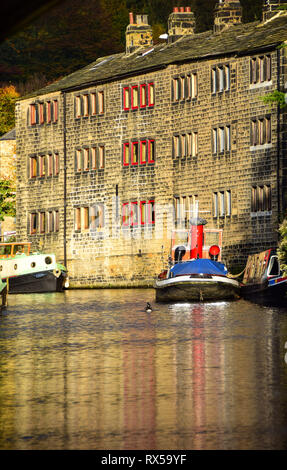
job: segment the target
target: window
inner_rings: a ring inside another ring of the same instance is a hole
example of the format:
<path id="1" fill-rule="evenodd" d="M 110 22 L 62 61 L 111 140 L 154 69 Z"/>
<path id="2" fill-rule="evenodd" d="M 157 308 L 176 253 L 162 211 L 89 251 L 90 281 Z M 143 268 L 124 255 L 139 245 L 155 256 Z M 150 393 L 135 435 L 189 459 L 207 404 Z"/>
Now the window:
<path id="1" fill-rule="evenodd" d="M 175 135 L 174 137 L 173 135 L 173 154 L 175 158 L 180 157 L 181 153 L 180 141 L 180 137 L 179 135 Z"/>
<path id="2" fill-rule="evenodd" d="M 129 221 L 130 217 L 130 207 L 129 203 L 125 203 L 123 204 L 122 213 L 122 220 L 123 226 L 128 226 L 130 225 Z"/>
<path id="3" fill-rule="evenodd" d="M 55 100 L 53 102 L 53 122 L 57 122 L 58 120 L 58 102 L 59 101 Z"/>
<path id="4" fill-rule="evenodd" d="M 153 107 L 155 104 L 155 90 L 154 83 L 149 83 L 148 86 L 148 105 L 149 107 Z"/>
<path id="5" fill-rule="evenodd" d="M 88 148 L 84 148 L 83 152 L 84 154 L 84 170 L 87 171 L 89 170 L 89 150 Z"/>
<path id="6" fill-rule="evenodd" d="M 100 231 L 104 226 L 104 214 L 103 207 L 100 205 L 95 205 L 90 208 L 90 226 L 91 230 L 95 230 Z"/>
<path id="7" fill-rule="evenodd" d="M 39 106 L 39 123 L 42 124 L 44 123 L 44 103 L 40 103 Z"/>
<path id="8" fill-rule="evenodd" d="M 40 233 L 45 233 L 45 212 L 40 212 L 39 217 L 40 222 L 39 223 Z"/>
<path id="9" fill-rule="evenodd" d="M 47 176 L 52 176 L 53 174 L 53 156 L 52 154 L 48 154 L 47 159 Z"/>
<path id="10" fill-rule="evenodd" d="M 130 88 L 128 87 L 124 87 L 123 90 L 123 106 L 124 110 L 129 110 L 130 108 Z"/>
<path id="11" fill-rule="evenodd" d="M 98 169 L 103 169 L 105 166 L 105 153 L 104 146 L 99 146 L 98 151 Z"/>
<path id="12" fill-rule="evenodd" d="M 140 164 L 146 164 L 147 162 L 147 141 L 145 140 L 140 142 Z"/>
<path id="13" fill-rule="evenodd" d="M 188 100 L 196 98 L 198 94 L 198 84 L 197 73 L 191 73 L 186 75 L 182 75 L 178 77 L 173 78 L 172 83 L 172 99 L 174 102 Z"/>
<path id="14" fill-rule="evenodd" d="M 41 177 L 45 177 L 46 171 L 46 157 L 44 156 L 40 156 L 39 159 L 39 176 Z"/>
<path id="15" fill-rule="evenodd" d="M 271 188 L 271 186 L 269 185 L 264 185 L 260 186 L 256 186 L 252 187 L 251 194 L 251 212 L 263 212 L 268 211 L 268 212 L 272 210 Z"/>
<path id="16" fill-rule="evenodd" d="M 89 207 L 85 207 L 81 208 L 83 209 L 83 219 L 82 223 L 83 222 L 82 226 L 84 230 L 90 229 L 89 228 Z"/>
<path id="17" fill-rule="evenodd" d="M 155 161 L 155 141 L 153 140 L 149 140 L 148 143 L 148 163 L 154 163 Z"/>
<path id="18" fill-rule="evenodd" d="M 228 65 L 222 65 L 214 67 L 213 67 L 211 71 L 211 90 L 212 94 L 221 93 L 224 91 L 229 91 L 231 83 L 230 82 L 230 66 Z"/>
<path id="19" fill-rule="evenodd" d="M 47 123 L 51 123 L 51 103 L 52 102 L 48 101 L 46 103 L 46 121 Z"/>
<path id="20" fill-rule="evenodd" d="M 60 154 L 56 153 L 54 155 L 54 176 L 57 176 L 59 173 L 59 155 Z"/>
<path id="21" fill-rule="evenodd" d="M 36 105 L 37 104 L 31 104 L 30 107 L 30 125 L 36 125 L 37 121 L 36 116 L 37 118 Z"/>
<path id="22" fill-rule="evenodd" d="M 103 91 L 99 91 L 98 94 L 98 110 L 99 114 L 104 114 L 104 93 Z"/>
<path id="23" fill-rule="evenodd" d="M 266 82 L 270 82 L 272 78 L 272 63 L 270 55 L 263 55 L 265 56 L 254 57 L 250 59 L 250 84 L 252 85 L 261 84 Z"/>
<path id="24" fill-rule="evenodd" d="M 271 117 L 266 117 L 264 118 L 257 118 L 252 120 L 251 123 L 251 146 L 256 146 L 260 145 L 271 144 L 272 140 L 271 139 Z"/>
<path id="25" fill-rule="evenodd" d="M 130 203 L 124 203 L 122 207 L 122 223 L 124 227 L 132 226 L 136 226 L 153 225 L 155 222 L 155 204 L 154 200 L 144 200 L 142 201 L 133 201 Z"/>
<path id="26" fill-rule="evenodd" d="M 97 113 L 97 102 L 96 95 L 97 94 L 93 93 L 91 95 L 91 113 L 92 115 L 96 115 Z"/>
<path id="27" fill-rule="evenodd" d="M 139 146 L 138 142 L 132 142 L 131 151 L 131 164 L 134 165 L 138 165 L 139 161 Z"/>
<path id="28" fill-rule="evenodd" d="M 57 232 L 59 231 L 59 212 L 60 211 L 56 210 L 54 212 L 54 231 Z"/>
<path id="29" fill-rule="evenodd" d="M 232 191 L 228 190 L 226 191 L 222 191 L 213 193 L 213 217 L 215 218 L 220 217 L 222 218 L 227 217 L 231 217 L 232 211 L 232 207 L 231 192 Z"/>
<path id="30" fill-rule="evenodd" d="M 37 230 L 37 214 L 38 213 L 34 212 L 30 214 L 30 234 L 36 234 Z"/>
<path id="31" fill-rule="evenodd" d="M 81 172 L 82 170 L 82 151 L 80 150 L 76 150 L 76 170 L 77 172 Z"/>
<path id="32" fill-rule="evenodd" d="M 97 149 L 96 147 L 92 147 L 91 150 L 91 169 L 95 170 L 97 166 Z"/>
<path id="33" fill-rule="evenodd" d="M 132 86 L 131 91 L 131 105 L 132 109 L 138 109 L 138 104 L 139 106 L 138 99 L 138 86 Z"/>
<path id="34" fill-rule="evenodd" d="M 51 211 L 49 211 L 47 217 L 47 227 L 48 233 L 50 233 L 54 231 L 53 216 L 53 212 Z"/>
<path id="35" fill-rule="evenodd" d="M 150 224 L 154 224 L 155 222 L 155 204 L 154 200 L 149 200 L 148 203 L 148 223 Z"/>
<path id="36" fill-rule="evenodd" d="M 75 103 L 76 109 L 76 118 L 81 117 L 82 113 L 82 107 L 81 96 L 76 96 L 76 105 Z"/>
<path id="37" fill-rule="evenodd" d="M 128 166 L 129 164 L 129 147 L 130 147 L 128 142 L 127 142 L 123 144 L 123 164 L 124 166 Z"/>
<path id="38" fill-rule="evenodd" d="M 83 95 L 83 114 L 84 116 L 88 116 L 89 114 L 89 95 L 85 94 L 87 95 Z"/>
<path id="39" fill-rule="evenodd" d="M 179 101 L 181 97 L 181 91 L 180 93 L 181 88 L 180 87 L 181 85 L 180 78 L 176 77 L 178 78 L 174 78 L 172 82 L 172 91 L 173 101 Z"/>
<path id="40" fill-rule="evenodd" d="M 222 126 L 218 128 L 214 128 L 212 131 L 212 150 L 213 154 L 222 153 L 231 151 L 231 130 L 230 126 Z"/>
<path id="41" fill-rule="evenodd" d="M 80 231 L 81 229 L 81 208 L 76 208 L 75 211 L 75 229 L 76 231 Z"/>
<path id="42" fill-rule="evenodd" d="M 140 87 L 140 106 L 141 108 L 145 108 L 147 105 L 147 85 L 145 84 L 141 84 Z"/>
<path id="43" fill-rule="evenodd" d="M 35 156 L 31 157 L 30 158 L 30 178 L 36 178 L 37 176 L 37 157 Z"/>

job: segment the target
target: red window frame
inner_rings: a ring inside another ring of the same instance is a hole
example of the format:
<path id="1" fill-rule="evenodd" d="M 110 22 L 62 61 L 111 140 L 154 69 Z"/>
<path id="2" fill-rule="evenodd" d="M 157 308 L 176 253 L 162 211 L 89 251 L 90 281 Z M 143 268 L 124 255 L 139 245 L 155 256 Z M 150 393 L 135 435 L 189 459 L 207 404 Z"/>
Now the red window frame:
<path id="1" fill-rule="evenodd" d="M 140 141 L 140 163 L 141 165 L 145 165 L 148 161 L 148 144 L 147 140 L 144 140 Z M 146 148 L 146 159 L 144 162 L 142 158 L 143 151 L 142 153 L 143 144 L 145 144 Z"/>
<path id="2" fill-rule="evenodd" d="M 148 141 L 148 163 L 155 163 L 155 157 L 154 159 L 155 149 L 155 141 L 156 140 L 152 139 Z M 153 160 L 151 157 L 151 147 L 153 144 Z"/>
<path id="3" fill-rule="evenodd" d="M 36 178 L 37 176 L 37 157 L 35 156 L 31 157 L 30 158 L 30 178 Z"/>
<path id="4" fill-rule="evenodd" d="M 53 103 L 53 122 L 57 122 L 58 120 L 58 100 L 54 100 Z"/>
<path id="5" fill-rule="evenodd" d="M 37 121 L 36 116 L 37 116 L 36 109 L 36 104 L 30 104 L 30 125 L 36 125 Z"/>
<path id="6" fill-rule="evenodd" d="M 130 204 L 128 203 L 123 203 L 122 210 L 122 223 L 124 227 L 129 226 L 130 212 L 129 214 Z"/>
<path id="7" fill-rule="evenodd" d="M 44 103 L 40 103 L 39 106 L 39 124 L 44 124 Z"/>
<path id="8" fill-rule="evenodd" d="M 129 166 L 130 162 L 130 146 L 129 142 L 125 142 L 123 145 L 123 166 Z M 128 152 L 128 157 L 126 161 L 126 157 L 125 159 L 126 152 Z"/>
<path id="9" fill-rule="evenodd" d="M 138 85 L 135 85 L 131 87 L 131 109 L 136 110 L 134 109 L 138 109 L 139 105 L 139 98 L 138 94 L 139 90 L 138 89 Z M 134 105 L 134 90 L 136 90 L 137 94 L 137 103 L 138 104 Z"/>
<path id="10" fill-rule="evenodd" d="M 133 142 L 132 141 L 131 148 L 131 165 L 136 166 L 134 165 L 138 165 L 139 161 L 139 142 L 137 141 Z M 134 162 L 133 158 L 134 152 L 133 154 L 134 150 L 134 147 L 137 146 L 137 160 L 138 161 Z"/>
<path id="11" fill-rule="evenodd" d="M 140 201 L 140 223 L 141 225 L 145 225 L 147 222 L 147 202 L 145 201 Z M 144 205 L 144 221 L 142 216 L 143 215 L 142 212 L 142 208 Z"/>
<path id="12" fill-rule="evenodd" d="M 126 112 L 127 111 L 130 109 L 131 94 L 130 91 L 130 87 L 123 87 L 123 108 Z M 128 103 L 126 103 L 126 91 L 128 91 Z"/>
<path id="13" fill-rule="evenodd" d="M 48 101 L 46 104 L 46 121 L 47 123 L 51 123 L 51 101 Z"/>
<path id="14" fill-rule="evenodd" d="M 138 214 L 138 201 L 132 201 L 131 204 L 131 226 L 138 226 L 139 219 Z"/>
<path id="15" fill-rule="evenodd" d="M 153 107 L 155 104 L 155 91 L 154 82 L 150 82 L 149 84 L 148 82 L 148 107 Z M 153 102 L 151 102 L 151 88 L 153 88 Z"/>
<path id="16" fill-rule="evenodd" d="M 141 84 L 140 87 L 140 108 L 145 108 L 147 105 L 147 85 L 145 84 Z M 145 101 L 143 104 L 143 98 L 142 100 L 143 95 L 145 97 Z"/>
<path id="17" fill-rule="evenodd" d="M 148 223 L 150 224 L 154 224 L 155 222 L 155 201 L 153 200 L 149 200 L 148 203 Z"/>

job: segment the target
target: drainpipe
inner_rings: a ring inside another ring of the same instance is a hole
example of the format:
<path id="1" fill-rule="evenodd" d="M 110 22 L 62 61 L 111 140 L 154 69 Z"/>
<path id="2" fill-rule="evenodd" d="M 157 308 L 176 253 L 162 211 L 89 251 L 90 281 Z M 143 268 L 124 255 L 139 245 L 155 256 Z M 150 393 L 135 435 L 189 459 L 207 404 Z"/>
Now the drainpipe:
<path id="1" fill-rule="evenodd" d="M 63 152 L 64 168 L 63 166 L 64 176 L 63 186 L 64 194 L 64 225 L 63 229 L 64 253 L 64 265 L 67 269 L 67 246 L 66 233 L 67 211 L 67 144 L 66 117 L 66 94 L 67 93 L 63 92 Z"/>

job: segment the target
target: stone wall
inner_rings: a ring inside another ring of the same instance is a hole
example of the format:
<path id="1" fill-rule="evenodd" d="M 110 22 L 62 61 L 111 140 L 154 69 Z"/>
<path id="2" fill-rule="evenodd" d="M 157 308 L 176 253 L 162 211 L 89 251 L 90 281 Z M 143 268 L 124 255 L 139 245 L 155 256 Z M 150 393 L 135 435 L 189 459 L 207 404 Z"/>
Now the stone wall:
<path id="1" fill-rule="evenodd" d="M 92 287 L 99 286 L 151 286 L 154 278 L 165 266 L 171 245 L 170 236 L 174 220 L 174 197 L 194 196 L 199 202 L 199 212 L 208 222 L 207 228 L 223 229 L 223 259 L 233 269 L 244 264 L 249 253 L 259 252 L 277 243 L 278 197 L 277 107 L 270 108 L 259 98 L 277 87 L 277 50 L 270 53 L 272 63 L 272 80 L 250 85 L 250 56 L 228 57 L 169 66 L 164 69 L 101 85 L 66 94 L 67 215 L 66 226 L 67 250 L 67 264 L 72 286 Z M 55 253 L 59 261 L 64 261 L 64 151 L 63 93 L 38 98 L 44 100 L 57 98 L 59 102 L 59 118 L 57 123 L 32 126 L 27 125 L 27 115 L 30 103 L 38 100 L 23 100 L 17 104 L 17 173 L 18 177 L 17 200 L 17 232 L 19 240 L 30 239 L 36 248 Z M 155 223 L 123 228 L 121 215 L 123 203 L 155 200 Z M 142 140 L 155 140 L 155 164 L 122 166 L 123 143 Z M 155 106 L 124 112 L 122 102 L 123 88 L 142 84 L 155 83 Z M 46 155 L 50 152 L 59 152 L 60 166 L 59 176 L 28 178 L 28 161 L 31 154 Z M 105 168 L 75 173 L 75 150 L 105 145 Z M 105 222 L 103 230 L 75 229 L 75 209 L 94 205 L 104 205 Z M 30 235 L 28 222 L 31 211 L 46 211 L 59 210 L 59 232 Z M 75 101 L 77 96 L 104 91 L 105 114 L 75 118 Z M 197 74 L 198 94 L 194 99 L 173 100 L 172 89 L 173 78 Z M 272 139 L 270 143 L 252 147 L 250 133 L 252 118 L 267 116 L 271 117 Z M 173 149 L 173 135 L 185 135 L 192 132 L 198 133 L 198 155 L 175 157 Z M 272 200 L 270 210 L 251 212 L 251 188 L 264 186 L 271 187 Z M 230 76 L 230 89 L 215 93 L 211 91 L 212 69 L 229 66 Z M 213 129 L 230 128 L 230 150 L 212 153 Z M 231 214 L 214 216 L 214 194 L 231 192 Z"/>

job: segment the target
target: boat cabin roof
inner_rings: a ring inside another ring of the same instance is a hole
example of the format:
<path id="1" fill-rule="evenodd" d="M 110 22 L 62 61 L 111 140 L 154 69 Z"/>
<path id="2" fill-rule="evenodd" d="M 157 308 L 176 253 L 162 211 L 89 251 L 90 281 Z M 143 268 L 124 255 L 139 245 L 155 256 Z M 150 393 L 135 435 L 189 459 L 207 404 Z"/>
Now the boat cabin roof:
<path id="1" fill-rule="evenodd" d="M 0 243 L 0 258 L 5 258 L 23 254 L 30 255 L 31 243 L 27 242 L 20 243 L 16 242 L 12 242 L 14 243 Z"/>

